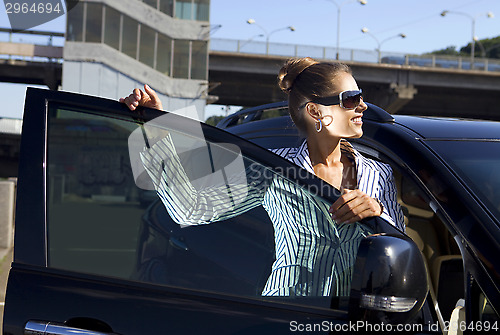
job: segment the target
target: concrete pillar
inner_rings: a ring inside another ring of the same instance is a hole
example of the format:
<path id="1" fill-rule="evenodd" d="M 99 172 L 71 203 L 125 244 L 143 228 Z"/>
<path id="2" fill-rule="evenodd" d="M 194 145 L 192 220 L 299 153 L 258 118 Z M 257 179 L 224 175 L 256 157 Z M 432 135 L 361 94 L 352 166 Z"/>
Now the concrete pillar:
<path id="1" fill-rule="evenodd" d="M 406 85 L 391 83 L 390 87 L 395 94 L 386 108 L 386 111 L 392 114 L 395 114 L 403 107 L 415 97 L 413 96 L 417 93 L 417 89 L 412 85 Z"/>
<path id="2" fill-rule="evenodd" d="M 14 219 L 15 195 L 15 181 L 8 180 L 6 181 L 0 181 L 0 248 L 8 249 L 12 247 L 13 243 Z"/>

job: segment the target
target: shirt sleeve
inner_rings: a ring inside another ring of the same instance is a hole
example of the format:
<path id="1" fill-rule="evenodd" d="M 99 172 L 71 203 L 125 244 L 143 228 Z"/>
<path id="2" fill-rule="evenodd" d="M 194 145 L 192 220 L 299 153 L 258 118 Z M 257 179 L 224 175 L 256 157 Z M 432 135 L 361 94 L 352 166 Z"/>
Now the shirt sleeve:
<path id="1" fill-rule="evenodd" d="M 404 217 L 402 209 L 400 205 L 397 200 L 397 190 L 394 178 L 393 171 L 390 165 L 381 163 L 380 174 L 380 181 L 379 179 L 380 187 L 380 196 L 379 200 L 383 203 L 383 212 L 380 217 L 384 219 L 396 227 L 404 232 L 405 230 Z"/>
<path id="2" fill-rule="evenodd" d="M 230 171 L 225 168 L 200 178 L 189 177 L 185 167 L 196 166 L 196 157 L 187 157 L 183 164 L 176 151 L 172 138 L 169 134 L 155 143 L 150 148 L 146 148 L 140 153 L 141 160 L 152 182 L 157 193 L 173 220 L 179 224 L 186 225 L 199 225 L 227 219 L 241 214 L 261 204 L 264 196 L 265 190 L 269 182 L 263 177 L 262 166 L 255 164 L 246 168 L 242 163 L 242 168 Z"/>

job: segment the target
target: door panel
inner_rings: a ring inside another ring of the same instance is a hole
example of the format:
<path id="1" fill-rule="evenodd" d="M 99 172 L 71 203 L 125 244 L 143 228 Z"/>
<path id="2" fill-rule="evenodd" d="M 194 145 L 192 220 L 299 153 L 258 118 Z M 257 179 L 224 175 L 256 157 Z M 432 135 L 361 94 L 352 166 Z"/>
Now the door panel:
<path id="1" fill-rule="evenodd" d="M 309 313 L 292 308 L 228 297 L 222 297 L 201 292 L 187 291 L 177 288 L 156 290 L 145 285 L 129 285 L 122 281 L 115 282 L 94 280 L 87 277 L 81 278 L 42 271 L 27 270 L 14 267 L 9 278 L 8 307 L 5 311 L 5 319 L 4 330 L 5 334 L 23 334 L 24 325 L 30 320 L 42 320 L 74 326 L 77 319 L 85 318 L 94 322 L 89 321 L 78 324 L 80 328 L 90 327 L 100 322 L 103 328 L 107 327 L 117 334 L 189 334 L 206 333 L 208 328 L 213 334 L 251 334 L 260 333 L 289 334 L 291 320 L 303 323 L 328 321 L 336 323 L 338 319 L 345 319 L 345 314 L 326 311 L 319 313 Z"/>

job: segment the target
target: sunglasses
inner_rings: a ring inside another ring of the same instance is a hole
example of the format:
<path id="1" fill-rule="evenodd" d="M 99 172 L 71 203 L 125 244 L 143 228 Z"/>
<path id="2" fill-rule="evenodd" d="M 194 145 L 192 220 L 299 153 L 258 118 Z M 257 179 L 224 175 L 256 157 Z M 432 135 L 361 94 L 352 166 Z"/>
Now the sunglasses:
<path id="1" fill-rule="evenodd" d="M 361 102 L 362 96 L 362 89 L 358 90 L 348 90 L 340 92 L 339 94 L 335 96 L 325 97 L 321 97 L 310 100 L 300 107 L 301 108 L 305 107 L 309 102 L 316 103 L 327 106 L 339 104 L 341 108 L 348 109 L 353 109 L 359 106 Z"/>

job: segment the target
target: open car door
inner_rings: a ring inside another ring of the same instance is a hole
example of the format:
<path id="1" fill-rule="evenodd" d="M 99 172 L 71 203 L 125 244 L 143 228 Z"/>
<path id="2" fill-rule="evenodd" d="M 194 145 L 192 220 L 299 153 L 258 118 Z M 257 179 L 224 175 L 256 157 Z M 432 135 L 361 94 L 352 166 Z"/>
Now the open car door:
<path id="1" fill-rule="evenodd" d="M 272 153 L 224 131 L 178 115 L 148 109 L 132 112 L 116 101 L 69 93 L 28 88 L 25 106 L 18 188 L 14 261 L 9 275 L 4 318 L 4 334 L 191 334 L 204 333 L 227 334 L 286 333 L 318 327 L 323 331 L 339 330 L 348 324 L 349 290 L 326 288 L 327 294 L 264 294 L 276 265 L 276 226 L 262 205 L 254 202 L 248 208 L 242 209 L 251 196 L 263 198 L 272 183 L 283 183 L 297 190 L 307 206 L 319 213 L 336 199 L 336 190 L 303 170 Z M 182 172 L 194 193 L 216 185 L 230 205 L 202 222 L 183 216 L 177 217 L 169 204 L 191 205 L 193 198 L 184 198 L 183 188 L 173 185 L 171 194 L 157 194 L 155 188 L 166 176 L 159 173 L 156 185 L 146 167 L 145 154 L 151 149 L 158 134 L 169 139 L 175 149 L 177 169 L 171 173 Z M 363 237 L 382 231 L 398 232 L 382 220 L 375 220 L 370 224 L 358 223 L 352 226 L 358 237 L 349 241 L 354 252 Z M 312 248 L 309 252 L 319 257 L 331 252 Z M 230 176 L 240 176 L 237 183 Z M 352 274 L 348 274 L 347 288 Z"/>

